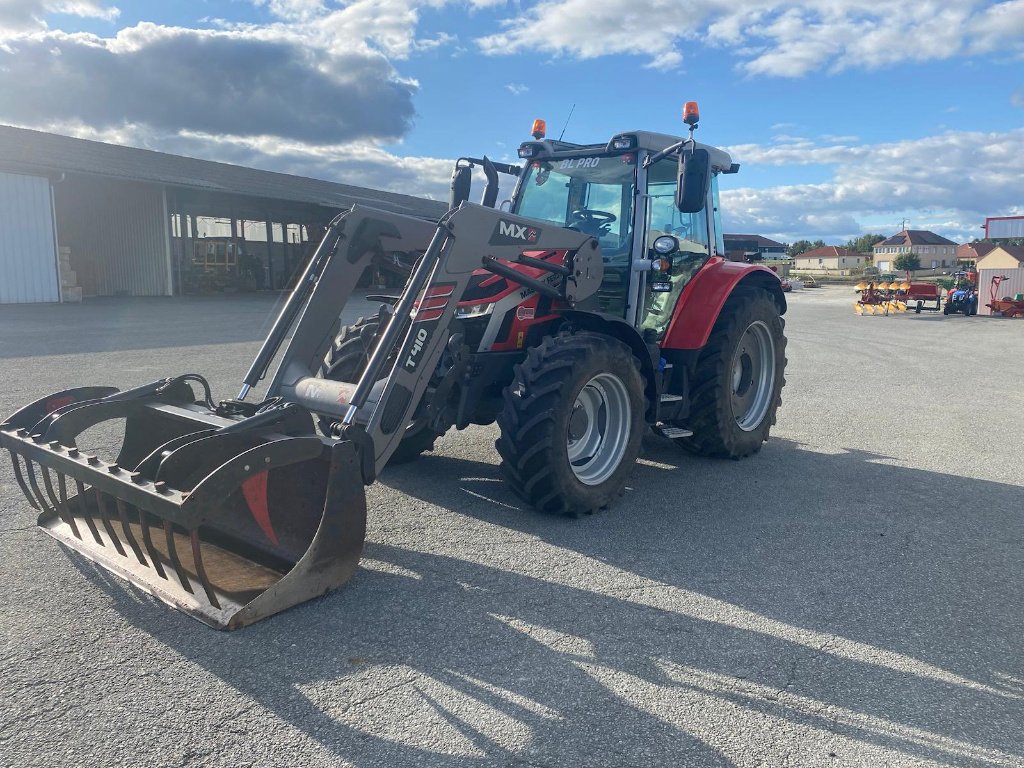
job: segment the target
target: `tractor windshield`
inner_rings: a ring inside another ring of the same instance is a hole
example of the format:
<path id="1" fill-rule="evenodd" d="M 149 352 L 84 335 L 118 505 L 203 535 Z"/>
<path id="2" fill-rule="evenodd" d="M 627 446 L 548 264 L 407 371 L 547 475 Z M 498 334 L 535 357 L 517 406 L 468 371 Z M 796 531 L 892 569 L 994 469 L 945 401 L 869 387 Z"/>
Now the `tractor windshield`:
<path id="1" fill-rule="evenodd" d="M 551 222 L 559 226 L 577 229 L 598 239 L 606 263 L 628 263 L 632 235 L 633 209 L 636 182 L 635 163 L 626 161 L 629 156 L 592 155 L 530 162 L 520 189 L 514 212 L 523 216 Z"/>

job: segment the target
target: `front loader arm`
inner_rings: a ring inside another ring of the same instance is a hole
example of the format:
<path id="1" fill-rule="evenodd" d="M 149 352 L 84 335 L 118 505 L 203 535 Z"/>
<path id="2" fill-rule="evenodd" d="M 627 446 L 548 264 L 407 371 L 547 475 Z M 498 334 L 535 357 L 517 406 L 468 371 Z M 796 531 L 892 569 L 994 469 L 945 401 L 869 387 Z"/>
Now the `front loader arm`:
<path id="1" fill-rule="evenodd" d="M 455 311 L 474 271 L 486 266 L 485 258 L 516 262 L 524 251 L 565 250 L 565 270 L 556 272 L 562 297 L 570 304 L 595 293 L 603 275 L 599 245 L 589 235 L 464 202 L 435 226 L 401 215 L 357 207 L 344 217 L 337 246 L 323 265 L 267 394 L 297 402 L 314 412 L 338 418 L 341 433 L 368 447 L 366 437 L 372 441 L 374 471 L 365 473 L 367 482 L 385 465 L 401 439 L 452 336 Z M 320 378 L 321 363 L 337 328 L 337 319 L 360 275 L 375 253 L 384 250 L 423 251 L 358 382 L 341 382 Z"/>
<path id="2" fill-rule="evenodd" d="M 452 318 L 474 270 L 488 254 L 513 261 L 518 249 L 473 233 L 522 224 L 522 220 L 468 204 L 446 215 L 438 225 L 367 208 L 355 208 L 336 217 L 249 369 L 239 400 L 213 405 L 207 381 L 194 373 L 168 378 L 123 392 L 111 387 L 87 387 L 61 391 L 35 401 L 0 423 L 0 448 L 9 450 L 15 477 L 30 504 L 39 511 L 38 524 L 49 534 L 83 556 L 167 602 L 222 630 L 240 627 L 343 585 L 356 570 L 366 532 L 365 488 L 398 445 L 447 345 L 458 346 Z M 391 249 L 422 254 L 357 383 L 318 379 L 341 312 L 365 267 L 379 254 Z M 566 249 L 562 265 L 555 264 L 546 289 L 561 281 L 564 294 L 588 290 L 595 271 L 582 263 L 600 256 L 585 235 L 550 228 L 529 247 Z M 82 430 L 123 419 L 125 441 L 112 462 L 79 448 L 75 440 Z M 277 357 L 279 363 L 263 403 L 242 402 Z M 317 413 L 336 424 L 325 437 L 316 433 Z M 197 400 L 193 384 L 202 385 L 203 400 Z"/>

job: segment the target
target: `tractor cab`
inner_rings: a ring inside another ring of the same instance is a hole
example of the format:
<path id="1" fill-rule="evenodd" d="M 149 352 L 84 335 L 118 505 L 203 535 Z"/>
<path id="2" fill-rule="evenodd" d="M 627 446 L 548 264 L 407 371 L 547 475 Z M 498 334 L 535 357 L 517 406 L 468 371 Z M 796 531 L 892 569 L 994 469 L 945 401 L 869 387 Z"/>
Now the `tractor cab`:
<path id="1" fill-rule="evenodd" d="M 588 309 L 620 317 L 641 331 L 646 339 L 653 342 L 663 337 L 682 289 L 711 257 L 724 255 L 718 200 L 717 174 L 737 172 L 738 168 L 724 151 L 693 142 L 692 131 L 696 126 L 696 109 L 693 105 L 690 138 L 643 131 L 619 133 L 606 144 L 583 145 L 544 139 L 543 121 L 534 122 L 534 140 L 521 144 L 518 155 L 526 161 L 511 201 L 513 213 L 582 232 L 599 240 L 604 264 L 602 287 Z M 690 174 L 684 173 L 684 165 L 690 163 Z M 692 172 L 700 164 L 704 174 Z"/>

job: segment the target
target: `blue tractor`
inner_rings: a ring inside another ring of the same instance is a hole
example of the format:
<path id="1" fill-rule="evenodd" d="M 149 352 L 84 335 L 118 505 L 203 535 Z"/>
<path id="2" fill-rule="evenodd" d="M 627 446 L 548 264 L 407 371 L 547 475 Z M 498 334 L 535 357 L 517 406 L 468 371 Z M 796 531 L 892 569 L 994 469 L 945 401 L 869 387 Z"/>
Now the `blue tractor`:
<path id="1" fill-rule="evenodd" d="M 949 290 L 943 310 L 943 314 L 960 313 L 966 316 L 977 315 L 978 307 L 977 273 L 970 271 L 959 271 L 954 274 L 954 286 Z"/>

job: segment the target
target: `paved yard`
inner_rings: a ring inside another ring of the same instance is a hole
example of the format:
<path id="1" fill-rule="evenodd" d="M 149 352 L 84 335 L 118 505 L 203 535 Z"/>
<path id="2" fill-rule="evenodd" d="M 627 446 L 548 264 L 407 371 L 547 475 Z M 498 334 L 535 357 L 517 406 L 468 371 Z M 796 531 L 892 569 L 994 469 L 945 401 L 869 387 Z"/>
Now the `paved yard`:
<path id="1" fill-rule="evenodd" d="M 746 766 L 1024 766 L 1024 321 L 922 315 L 855 317 L 849 291 L 825 289 L 791 295 L 788 385 L 774 438 L 756 458 L 740 462 L 701 460 L 651 436 L 625 499 L 609 512 L 575 522 L 544 518 L 525 510 L 499 480 L 492 428 L 474 428 L 443 438 L 436 453 L 387 473 L 368 493 L 371 510 L 364 566 L 342 591 L 234 634 L 217 633 L 71 556 L 37 530 L 5 459 L 0 470 L 0 764 L 24 766 Z M 192 369 L 209 376 L 219 397 L 233 395 L 267 325 L 274 301 L 266 297 L 97 301 L 80 306 L 0 307 L 0 413 L 51 390 L 91 383 L 133 384 Z"/>

